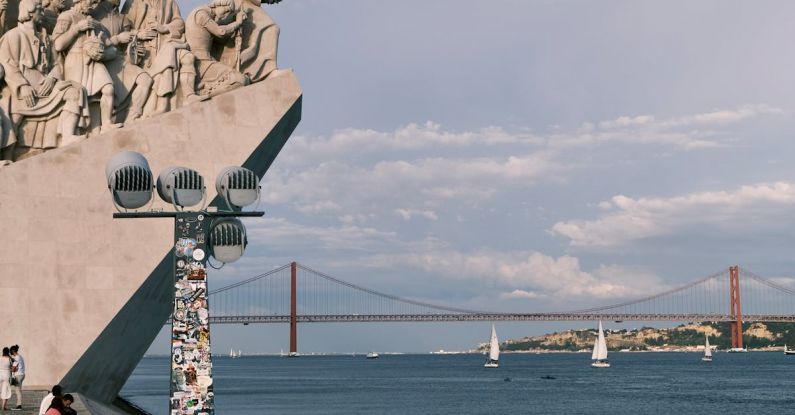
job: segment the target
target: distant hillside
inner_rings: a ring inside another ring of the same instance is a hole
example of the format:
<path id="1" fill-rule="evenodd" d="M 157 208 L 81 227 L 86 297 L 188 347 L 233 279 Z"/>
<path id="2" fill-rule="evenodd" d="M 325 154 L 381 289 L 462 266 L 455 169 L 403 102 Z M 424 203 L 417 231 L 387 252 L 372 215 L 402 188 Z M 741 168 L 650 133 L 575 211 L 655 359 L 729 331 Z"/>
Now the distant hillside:
<path id="1" fill-rule="evenodd" d="M 648 327 L 632 330 L 605 330 L 609 350 L 615 351 L 625 349 L 636 351 L 651 350 L 697 350 L 699 347 L 703 349 L 705 333 L 710 335 L 710 344 L 724 350 L 731 347 L 730 323 L 696 323 L 681 325 L 673 328 L 657 329 Z M 570 330 L 540 336 L 509 340 L 500 344 L 503 351 L 572 351 L 587 350 L 593 347 L 594 340 L 597 334 L 595 329 L 587 330 Z M 743 327 L 744 331 L 744 344 L 750 349 L 760 349 L 781 347 L 785 344 L 795 348 L 795 323 L 745 323 Z M 484 350 L 489 346 L 483 344 L 477 349 Z"/>

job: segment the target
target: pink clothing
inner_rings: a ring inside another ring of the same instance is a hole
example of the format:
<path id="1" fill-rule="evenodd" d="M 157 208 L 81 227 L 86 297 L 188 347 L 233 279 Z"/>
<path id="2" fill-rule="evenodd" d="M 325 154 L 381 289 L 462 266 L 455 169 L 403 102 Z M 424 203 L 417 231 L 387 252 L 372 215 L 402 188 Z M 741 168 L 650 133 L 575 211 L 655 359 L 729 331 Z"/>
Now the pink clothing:
<path id="1" fill-rule="evenodd" d="M 62 415 L 60 411 L 58 409 L 54 408 L 49 408 L 45 413 L 45 415 Z"/>

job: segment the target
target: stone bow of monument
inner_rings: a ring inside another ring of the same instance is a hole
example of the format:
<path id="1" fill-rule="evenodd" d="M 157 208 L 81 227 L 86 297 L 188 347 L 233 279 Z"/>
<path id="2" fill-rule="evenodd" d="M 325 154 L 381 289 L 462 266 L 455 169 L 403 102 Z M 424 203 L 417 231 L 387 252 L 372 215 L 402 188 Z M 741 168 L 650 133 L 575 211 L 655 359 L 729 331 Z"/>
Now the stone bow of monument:
<path id="1" fill-rule="evenodd" d="M 7 317 L 0 332 L 0 344 L 19 344 L 27 365 L 25 388 L 49 388 L 56 383 L 95 402 L 108 403 L 115 397 L 171 313 L 173 304 L 173 272 L 170 253 L 173 246 L 173 225 L 169 219 L 113 221 L 113 209 L 104 172 L 105 163 L 117 152 L 128 149 L 144 154 L 154 172 L 175 164 L 193 168 L 206 178 L 215 178 L 226 166 L 245 166 L 262 178 L 300 120 L 302 91 L 293 71 L 275 69 L 275 44 L 279 30 L 260 7 L 240 1 L 215 0 L 210 6 L 197 8 L 184 22 L 172 0 L 153 0 L 164 6 L 157 19 L 135 10 L 137 0 L 131 0 L 106 26 L 97 8 L 84 5 L 96 0 L 79 0 L 72 9 L 58 13 L 50 36 L 42 23 L 40 4 L 31 0 L 19 2 L 20 15 L 32 15 L 0 38 L 0 65 L 4 70 L 0 123 L 6 144 L 2 154 L 16 160 L 0 168 L 0 311 Z M 107 13 L 118 13 L 112 0 L 106 2 Z M 152 208 L 170 210 L 160 200 Z M 70 61 L 82 64 L 77 74 Z M 141 116 L 132 118 L 143 101 Z M 182 88 L 193 79 L 193 90 Z"/>

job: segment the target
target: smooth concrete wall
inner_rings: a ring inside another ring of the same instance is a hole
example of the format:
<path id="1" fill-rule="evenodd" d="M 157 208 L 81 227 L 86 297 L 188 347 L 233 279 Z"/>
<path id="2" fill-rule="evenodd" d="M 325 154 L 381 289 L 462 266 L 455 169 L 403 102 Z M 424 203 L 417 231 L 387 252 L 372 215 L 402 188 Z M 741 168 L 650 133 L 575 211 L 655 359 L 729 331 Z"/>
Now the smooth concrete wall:
<path id="1" fill-rule="evenodd" d="M 172 290 L 169 253 L 173 242 L 173 219 L 112 219 L 114 210 L 104 174 L 105 163 L 120 150 L 134 150 L 146 155 L 155 176 L 166 166 L 181 165 L 198 170 L 205 178 L 209 197 L 215 196 L 214 178 L 225 166 L 242 165 L 254 169 L 262 177 L 300 120 L 302 94 L 297 78 L 287 70 L 263 81 L 172 112 L 130 124 L 124 128 L 0 168 L 0 317 L 0 345 L 19 344 L 26 361 L 26 385 L 48 387 L 61 381 L 67 389 L 105 403 L 112 401 L 170 314 Z M 154 208 L 173 209 L 155 197 Z"/>

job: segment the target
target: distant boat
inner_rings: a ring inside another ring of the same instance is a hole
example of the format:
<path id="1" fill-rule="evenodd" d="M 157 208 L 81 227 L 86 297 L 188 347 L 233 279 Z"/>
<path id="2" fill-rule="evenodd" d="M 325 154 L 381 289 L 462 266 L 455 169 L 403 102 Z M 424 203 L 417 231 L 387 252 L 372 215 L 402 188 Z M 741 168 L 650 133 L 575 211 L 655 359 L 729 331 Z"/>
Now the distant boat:
<path id="1" fill-rule="evenodd" d="M 702 361 L 708 362 L 712 362 L 712 358 L 711 347 L 708 340 L 708 335 L 705 335 L 705 347 L 704 356 L 702 357 Z"/>
<path id="2" fill-rule="evenodd" d="M 731 348 L 726 351 L 729 353 L 744 353 L 748 352 L 748 350 L 747 346 L 744 348 Z"/>
<path id="3" fill-rule="evenodd" d="M 285 355 L 284 351 L 282 348 L 280 352 L 280 357 L 284 357 Z"/>
<path id="4" fill-rule="evenodd" d="M 598 336 L 595 342 L 592 354 L 592 360 L 595 360 L 590 366 L 597 368 L 609 368 L 610 364 L 607 360 L 608 354 L 606 342 L 603 331 L 602 323 L 600 319 L 598 329 Z"/>
<path id="5" fill-rule="evenodd" d="M 231 358 L 235 358 L 240 357 L 240 354 L 235 352 L 233 349 L 230 349 L 230 353 L 229 357 Z"/>
<path id="6" fill-rule="evenodd" d="M 376 359 L 380 357 L 378 353 L 374 351 L 370 351 L 372 352 L 368 352 L 366 356 L 367 359 Z"/>
<path id="7" fill-rule="evenodd" d="M 490 341 L 489 353 L 489 357 L 488 361 L 484 365 L 484 367 L 489 368 L 499 368 L 499 355 L 500 353 L 499 348 L 499 344 L 496 332 L 494 325 L 492 325 L 492 329 Z"/>
<path id="8" fill-rule="evenodd" d="M 795 350 L 789 349 L 788 348 L 786 344 L 784 346 L 784 354 L 787 355 L 795 355 Z"/>
<path id="9" fill-rule="evenodd" d="M 286 356 L 289 357 L 298 357 L 300 356 L 298 352 L 288 352 L 290 353 Z"/>

